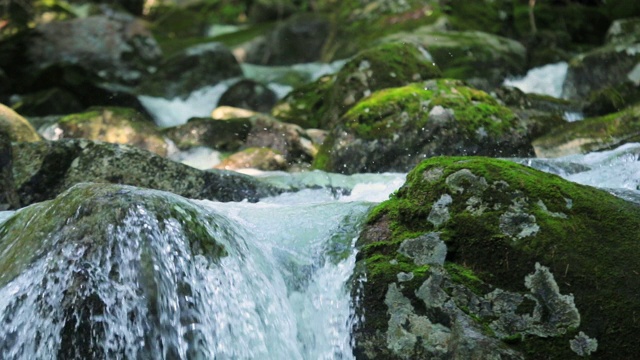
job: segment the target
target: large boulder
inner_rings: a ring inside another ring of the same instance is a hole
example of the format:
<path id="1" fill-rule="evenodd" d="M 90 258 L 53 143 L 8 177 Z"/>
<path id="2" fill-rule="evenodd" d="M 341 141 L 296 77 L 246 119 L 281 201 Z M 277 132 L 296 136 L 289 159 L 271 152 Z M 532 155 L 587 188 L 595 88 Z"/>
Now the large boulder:
<path id="1" fill-rule="evenodd" d="M 391 198 L 372 211 L 356 244 L 358 250 L 353 293 L 357 317 L 361 319 L 354 330 L 356 357 L 362 359 L 416 359 L 420 358 L 499 359 L 576 359 L 590 355 L 592 359 L 634 358 L 640 348 L 636 340 L 638 327 L 634 316 L 640 309 L 637 295 L 640 290 L 640 279 L 634 275 L 640 250 L 640 207 L 597 189 L 576 184 L 537 170 L 503 160 L 472 157 L 439 157 L 426 160 L 409 173 L 406 182 Z"/>
<path id="2" fill-rule="evenodd" d="M 169 155 L 170 144 L 157 127 L 148 119 L 133 109 L 113 107 L 90 108 L 87 112 L 74 114 L 63 117 L 56 123 L 48 127 L 44 132 L 55 135 L 55 140 L 65 138 L 80 138 L 134 146 L 164 156 Z"/>
<path id="3" fill-rule="evenodd" d="M 93 182 L 123 184 L 167 191 L 189 198 L 225 201 L 240 201 L 244 199 L 255 201 L 262 197 L 274 194 L 278 191 L 250 177 L 219 171 L 202 171 L 158 156 L 152 153 L 128 146 L 84 140 L 64 140 L 33 143 L 13 143 L 13 170 L 15 186 L 23 206 L 50 199 L 76 184 L 82 182 Z"/>
<path id="4" fill-rule="evenodd" d="M 384 37 L 383 41 L 391 41 L 410 42 L 421 45 L 428 53 L 432 60 L 442 69 L 444 77 L 459 79 L 472 82 L 477 86 L 481 86 L 485 88 L 491 88 L 500 84 L 508 76 L 522 75 L 526 70 L 526 50 L 523 45 L 516 41 L 503 37 L 478 31 L 439 31 L 427 26 L 415 30 L 411 32 L 401 32 Z"/>
<path id="5" fill-rule="evenodd" d="M 581 121 L 568 123 L 537 139 L 532 143 L 536 156 L 553 158 L 576 154 L 612 149 L 626 143 L 640 141 L 640 104 L 622 111 L 600 117 L 586 119 Z"/>
<path id="6" fill-rule="evenodd" d="M 362 100 L 347 112 L 330 132 L 313 164 L 319 169 L 350 174 L 362 172 L 408 171 L 424 158 L 442 155 L 530 156 L 534 152 L 530 144 L 532 129 L 539 125 L 535 122 L 529 123 L 519 118 L 508 108 L 483 91 L 472 88 L 457 80 L 442 79 L 413 84 L 403 87 L 381 90 Z"/>
<path id="7" fill-rule="evenodd" d="M 203 281 L 224 258 L 239 251 L 239 246 L 227 219 L 209 212 L 185 199 L 169 193 L 113 184 L 78 184 L 54 199 L 22 209 L 0 225 L 0 292 L 4 295 L 0 310 L 0 321 L 7 324 L 0 339 L 0 350 L 4 357 L 47 358 L 126 358 L 142 352 L 153 359 L 169 355 L 175 358 L 213 358 L 203 339 L 212 329 L 198 330 L 206 319 L 193 315 L 210 312 L 211 303 L 204 300 L 213 298 L 214 288 L 204 286 Z"/>
<path id="8" fill-rule="evenodd" d="M 152 68 L 161 59 L 161 51 L 155 40 L 142 21 L 130 15 L 111 11 L 109 15 L 98 15 L 64 21 L 45 23 L 37 26 L 26 47 L 27 60 L 38 70 L 43 70 L 53 65 L 66 64 L 75 64 L 105 80 L 128 84 L 135 84 L 151 72 Z"/>
<path id="9" fill-rule="evenodd" d="M 190 93 L 203 87 L 215 85 L 221 81 L 235 77 L 242 76 L 242 69 L 231 52 L 221 43 L 213 42 L 193 46 L 171 56 L 162 63 L 154 74 L 144 79 L 139 89 L 142 94 L 158 97 L 172 98 L 179 97 L 186 98 Z"/>
<path id="10" fill-rule="evenodd" d="M 7 134 L 11 141 L 23 141 L 27 142 L 40 141 L 41 138 L 31 124 L 23 117 L 10 108 L 0 103 L 0 132 Z"/>
<path id="11" fill-rule="evenodd" d="M 339 72 L 332 77 L 324 77 L 319 79 L 314 83 L 295 89 L 273 109 L 272 114 L 284 121 L 294 123 L 306 128 L 316 128 L 329 129 L 337 120 L 344 113 L 361 99 L 380 89 L 402 86 L 414 82 L 441 77 L 441 71 L 424 54 L 418 46 L 410 43 L 390 43 L 376 46 L 359 53 L 346 63 Z"/>

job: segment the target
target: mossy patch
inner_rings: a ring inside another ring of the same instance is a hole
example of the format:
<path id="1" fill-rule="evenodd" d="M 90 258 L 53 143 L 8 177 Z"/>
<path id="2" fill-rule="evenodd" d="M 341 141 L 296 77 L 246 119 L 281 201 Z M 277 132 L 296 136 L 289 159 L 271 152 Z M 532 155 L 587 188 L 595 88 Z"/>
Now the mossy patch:
<path id="1" fill-rule="evenodd" d="M 555 129 L 546 135 L 535 140 L 533 144 L 537 157 L 556 157 L 582 153 L 612 149 L 623 144 L 640 140 L 640 106 L 636 105 L 625 110 L 604 116 L 586 119 L 582 121 L 568 123 Z"/>

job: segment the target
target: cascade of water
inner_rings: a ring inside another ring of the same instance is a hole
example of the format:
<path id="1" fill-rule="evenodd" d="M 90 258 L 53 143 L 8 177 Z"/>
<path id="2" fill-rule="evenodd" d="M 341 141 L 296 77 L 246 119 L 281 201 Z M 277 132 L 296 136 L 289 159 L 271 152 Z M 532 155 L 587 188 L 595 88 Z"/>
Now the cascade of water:
<path id="1" fill-rule="evenodd" d="M 0 359 L 55 358 L 164 359 L 352 359 L 350 333 L 352 323 L 349 282 L 355 262 L 353 246 L 360 225 L 373 203 L 367 199 L 367 191 L 359 191 L 353 196 L 337 196 L 326 188 L 307 191 L 275 197 L 256 204 L 195 201 L 195 208 L 215 221 L 205 225 L 209 234 L 224 250 L 224 256 L 214 256 L 196 249 L 183 223 L 173 218 L 161 218 L 143 204 L 132 207 L 121 222 L 109 225 L 103 237 L 88 233 L 70 241 L 68 230 L 51 233 L 45 243 L 49 250 L 13 279 L 0 278 L 0 322 L 4 330 L 0 335 Z M 361 185 L 390 193 L 401 181 L 403 175 L 387 175 Z M 5 219 L 11 212 L 2 212 Z"/>

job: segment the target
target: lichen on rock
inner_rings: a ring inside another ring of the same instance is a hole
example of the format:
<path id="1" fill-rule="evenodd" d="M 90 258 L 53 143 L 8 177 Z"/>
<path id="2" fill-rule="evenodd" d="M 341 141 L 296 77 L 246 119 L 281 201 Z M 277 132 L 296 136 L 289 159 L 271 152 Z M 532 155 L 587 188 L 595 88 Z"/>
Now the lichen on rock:
<path id="1" fill-rule="evenodd" d="M 640 229 L 640 207 L 600 190 L 572 183 L 555 176 L 509 161 L 477 157 L 436 157 L 424 161 L 408 174 L 406 182 L 391 198 L 374 209 L 357 242 L 360 251 L 357 256 L 356 275 L 366 275 L 367 281 L 362 283 L 356 313 L 367 315 L 354 331 L 355 353 L 366 359 L 444 358 L 450 356 L 489 358 L 498 354 L 503 358 L 554 358 L 569 359 L 584 354 L 603 359 L 622 357 L 631 359 L 640 349 L 634 341 L 637 332 L 632 313 L 640 311 L 640 305 L 636 299 L 640 286 L 640 279 L 628 275 L 640 253 L 638 234 L 627 229 Z M 431 211 L 441 212 L 442 199 L 449 199 L 446 208 L 450 218 L 444 222 L 429 222 Z M 436 235 L 443 249 L 444 261 L 428 261 L 436 251 Z M 579 332 L 597 338 L 597 352 L 593 352 L 596 343 Z"/>

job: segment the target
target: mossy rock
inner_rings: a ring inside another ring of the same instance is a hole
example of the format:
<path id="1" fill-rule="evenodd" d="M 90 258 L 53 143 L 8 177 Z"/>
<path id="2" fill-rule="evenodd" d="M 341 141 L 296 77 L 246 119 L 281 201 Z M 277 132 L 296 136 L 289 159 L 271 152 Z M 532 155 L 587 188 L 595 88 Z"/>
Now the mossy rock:
<path id="1" fill-rule="evenodd" d="M 33 142 L 43 140 L 40 136 L 29 122 L 29 121 L 17 113 L 12 109 L 0 103 L 0 132 L 7 134 L 11 141 L 16 141 Z"/>
<path id="2" fill-rule="evenodd" d="M 583 111 L 586 116 L 600 116 L 621 111 L 628 107 L 640 103 L 640 87 L 633 82 L 626 81 L 622 83 L 591 92 L 588 96 L 586 103 L 583 107 Z"/>
<path id="3" fill-rule="evenodd" d="M 640 289 L 640 279 L 633 274 L 640 251 L 640 207 L 601 190 L 573 183 L 556 176 L 504 160 L 476 157 L 436 157 L 424 161 L 409 173 L 405 184 L 388 200 L 373 209 L 357 242 L 356 280 L 366 276 L 366 281 L 356 283 L 353 292 L 358 314 L 365 316 L 354 332 L 356 354 L 365 359 L 446 358 L 578 359 L 581 353 L 595 359 L 632 358 L 638 353 L 636 313 L 640 310 L 637 294 Z"/>
<path id="4" fill-rule="evenodd" d="M 386 42 L 391 41 L 410 42 L 422 46 L 430 55 L 432 59 L 442 70 L 444 77 L 465 80 L 473 80 L 479 84 L 487 83 L 483 86 L 490 87 L 499 85 L 506 77 L 519 75 L 524 73 L 526 69 L 526 51 L 523 45 L 516 41 L 503 37 L 479 31 L 438 31 L 429 26 L 425 26 L 409 32 L 398 32 L 380 40 Z"/>
<path id="5" fill-rule="evenodd" d="M 99 108 L 92 108 L 83 113 L 72 114 L 61 118 L 54 127 L 59 134 L 59 138 L 78 138 L 101 141 L 118 144 L 124 144 L 134 146 L 152 152 L 161 156 L 168 156 L 169 144 L 155 124 L 134 109 L 114 107 L 101 107 Z"/>
<path id="6" fill-rule="evenodd" d="M 368 48 L 379 39 L 387 35 L 403 31 L 412 31 L 421 26 L 434 24 L 441 17 L 440 5 L 436 2 L 428 2 L 417 0 L 396 1 L 376 0 L 368 0 L 364 2 L 343 1 L 325 4 L 325 9 L 331 13 L 332 28 L 323 50 L 323 60 L 328 61 L 346 58 Z"/>
<path id="7" fill-rule="evenodd" d="M 438 67 L 428 60 L 415 44 L 401 42 L 382 44 L 363 51 L 359 53 L 345 64 L 341 70 L 333 77 L 324 77 L 313 83 L 294 90 L 273 109 L 273 115 L 285 121 L 298 124 L 306 128 L 314 128 L 329 129 L 336 123 L 337 119 L 359 100 L 369 95 L 376 90 L 406 85 L 414 82 L 442 77 Z"/>
<path id="8" fill-rule="evenodd" d="M 617 20 L 612 23 L 607 32 L 606 39 L 607 43 L 612 44 L 628 44 L 640 42 L 640 16 L 635 18 L 630 18 Z M 639 8 L 639 14 L 640 12 L 640 5 Z"/>
<path id="9" fill-rule="evenodd" d="M 331 130 L 315 160 L 314 166 L 322 170 L 346 173 L 400 171 L 408 171 L 422 159 L 439 155 L 530 156 L 533 151 L 528 133 L 531 128 L 508 108 L 499 104 L 497 100 L 481 90 L 472 88 L 457 80 L 441 79 L 378 91 L 360 101 L 342 117 L 339 124 Z"/>
<path id="10" fill-rule="evenodd" d="M 557 157 L 611 149 L 630 142 L 636 142 L 640 140 L 640 104 L 622 111 L 600 117 L 586 119 L 581 121 L 568 123 L 535 140 L 532 144 L 538 157 Z"/>
<path id="11" fill-rule="evenodd" d="M 202 171 L 158 156 L 152 153 L 129 146 L 85 140 L 64 139 L 56 141 L 46 141 L 35 143 L 13 143 L 13 174 L 15 185 L 22 205 L 28 205 L 33 203 L 51 199 L 78 183 L 85 182 L 124 184 L 166 191 L 189 198 L 223 201 L 239 201 L 243 200 L 256 201 L 263 197 L 276 194 L 280 191 L 248 176 L 217 170 L 213 171 Z"/>
<path id="12" fill-rule="evenodd" d="M 577 56 L 571 59 L 562 91 L 563 97 L 574 100 L 586 100 L 590 93 L 622 84 L 628 81 L 636 83 L 640 82 L 640 68 L 638 64 L 640 60 L 640 42 L 633 42 L 629 43 L 613 43 L 602 46 Z"/>
<path id="13" fill-rule="evenodd" d="M 236 151 L 243 145 L 247 137 L 253 126 L 253 122 L 247 118 L 238 118 L 234 119 L 220 120 L 209 118 L 191 118 L 186 124 L 163 129 L 163 133 L 173 141 L 179 148 L 183 150 L 194 147 L 203 146 L 209 147 L 221 151 Z"/>
<path id="14" fill-rule="evenodd" d="M 153 344 L 167 337 L 166 328 L 167 318 L 177 313 L 188 313 L 196 308 L 211 305 L 199 303 L 197 290 L 192 287 L 205 273 L 198 263 L 215 267 L 224 256 L 238 251 L 226 219 L 208 212 L 185 199 L 169 193 L 120 185 L 80 183 L 54 199 L 22 209 L 0 225 L 0 289 L 21 284 L 5 300 L 0 320 L 12 323 L 12 328 L 5 328 L 5 336 L 10 337 L 18 333 L 28 333 L 10 344 L 3 341 L 4 353 L 21 346 L 20 354 L 38 354 L 61 358 L 104 358 L 127 353 L 127 344 Z M 155 357 L 161 357 L 163 353 L 152 345 L 144 350 Z M 109 343 L 113 336 L 131 339 Z M 183 326 L 186 333 L 190 324 L 177 322 L 174 326 Z M 14 314 L 29 314 L 16 320 Z M 173 314 L 167 314 L 169 303 Z"/>

